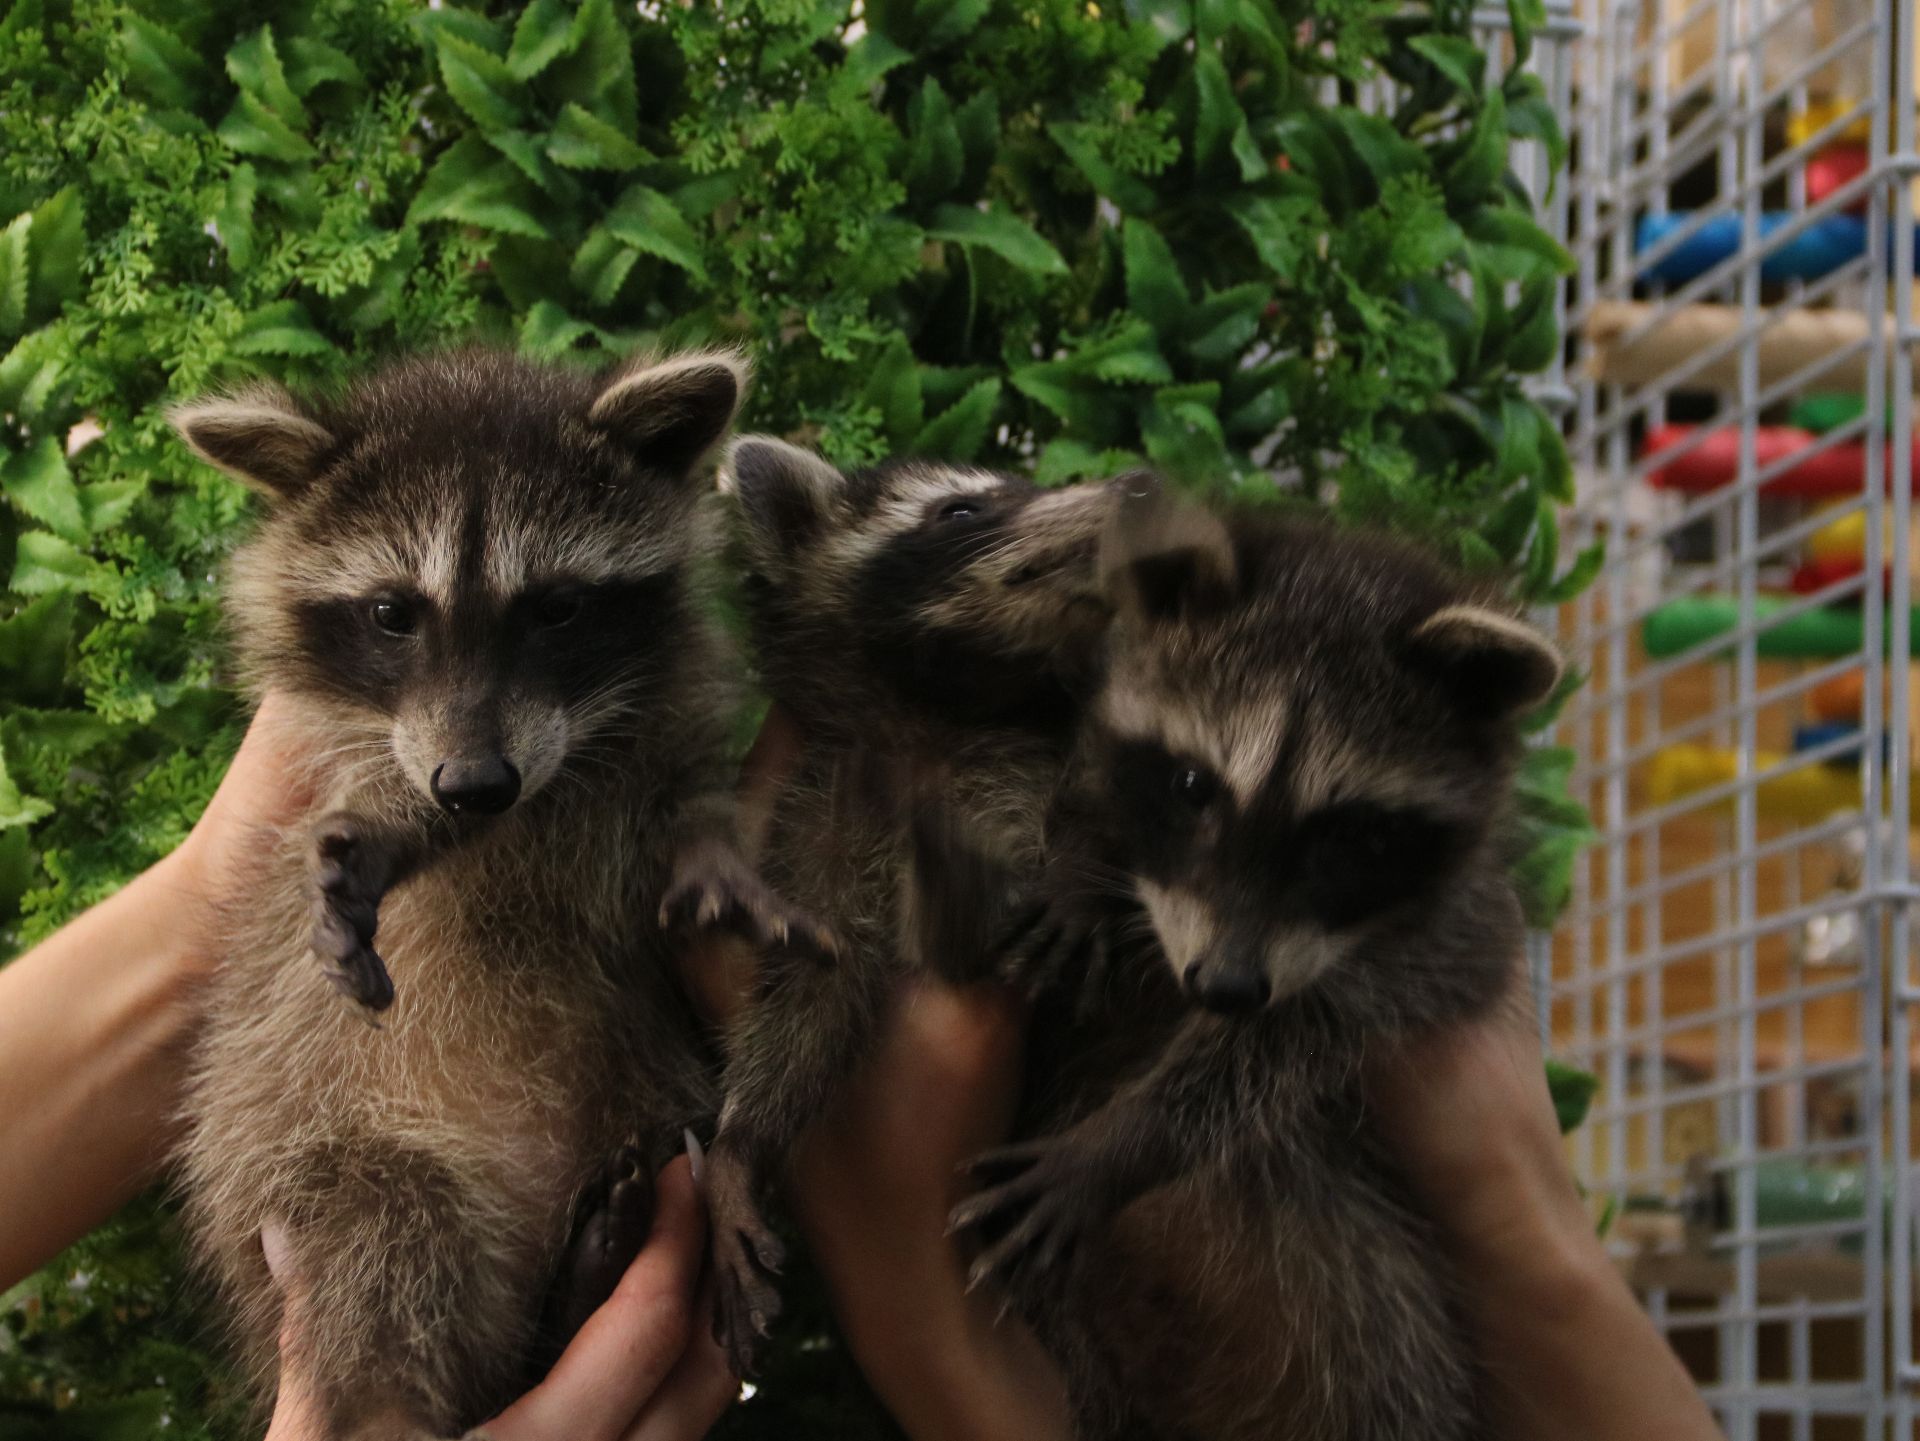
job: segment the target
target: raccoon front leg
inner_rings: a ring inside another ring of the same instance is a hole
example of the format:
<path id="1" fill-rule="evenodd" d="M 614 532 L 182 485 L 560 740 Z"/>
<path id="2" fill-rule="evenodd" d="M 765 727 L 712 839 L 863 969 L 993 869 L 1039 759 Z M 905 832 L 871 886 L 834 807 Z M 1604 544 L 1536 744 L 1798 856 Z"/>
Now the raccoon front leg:
<path id="1" fill-rule="evenodd" d="M 662 928 L 694 930 L 721 929 L 737 933 L 763 950 L 794 950 L 828 961 L 837 954 L 838 944 L 831 930 L 797 907 L 790 905 L 762 880 L 754 866 L 742 854 L 737 835 L 732 798 L 715 794 L 697 798 L 681 810 L 670 882 L 657 917 Z"/>
<path id="2" fill-rule="evenodd" d="M 968 1170 L 984 1187 L 952 1210 L 949 1223 L 955 1232 L 973 1234 L 984 1246 L 970 1270 L 969 1283 L 1046 1276 L 1069 1261 L 1081 1237 L 1106 1222 L 1138 1196 L 1218 1158 L 1226 1117 L 1218 1113 L 1237 1090 L 1229 1072 L 1245 1042 L 1215 1016 L 1191 1016 L 1182 1024 L 1153 1068 L 1116 1091 L 1106 1103 L 1061 1132 L 991 1150 L 972 1161 Z"/>
<path id="3" fill-rule="evenodd" d="M 310 946 L 322 962 L 323 974 L 339 993 L 376 1013 L 386 1010 L 394 1001 L 394 987 L 386 965 L 373 946 L 380 904 L 386 894 L 427 860 L 431 846 L 421 829 L 376 821 L 344 810 L 323 816 L 313 830 L 309 855 L 309 872 L 314 891 Z"/>
<path id="4" fill-rule="evenodd" d="M 782 1247 L 763 1221 L 758 1202 L 807 1125 L 815 1119 L 872 1048 L 893 973 L 870 956 L 856 956 L 831 971 L 772 955 L 762 960 L 764 985 L 731 1029 L 720 1129 L 706 1158 L 703 1181 L 715 1267 L 714 1337 L 726 1350 L 736 1375 L 750 1374 L 758 1347 L 781 1308 L 774 1281 L 783 1261 Z"/>

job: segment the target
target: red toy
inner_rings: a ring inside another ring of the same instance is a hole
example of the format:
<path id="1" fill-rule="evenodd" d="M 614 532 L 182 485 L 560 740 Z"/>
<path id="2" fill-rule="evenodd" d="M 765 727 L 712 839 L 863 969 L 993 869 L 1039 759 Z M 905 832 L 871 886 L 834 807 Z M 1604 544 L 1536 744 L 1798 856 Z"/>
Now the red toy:
<path id="1" fill-rule="evenodd" d="M 1867 461 L 1866 443 L 1858 440 L 1831 446 L 1777 473 L 1762 489 L 1770 495 L 1804 498 L 1821 498 L 1857 493 L 1863 485 Z M 1739 473 L 1740 433 L 1733 428 L 1713 432 L 1691 450 L 1647 475 L 1649 485 L 1692 493 L 1705 492 L 1733 482 Z M 1820 438 L 1810 432 L 1790 427 L 1762 426 L 1755 433 L 1755 453 L 1757 465 L 1764 470 L 1816 445 Z M 1649 430 L 1641 453 L 1652 457 L 1692 438 L 1700 427 L 1671 423 Z M 1920 438 L 1913 440 L 1913 476 L 1920 479 Z"/>

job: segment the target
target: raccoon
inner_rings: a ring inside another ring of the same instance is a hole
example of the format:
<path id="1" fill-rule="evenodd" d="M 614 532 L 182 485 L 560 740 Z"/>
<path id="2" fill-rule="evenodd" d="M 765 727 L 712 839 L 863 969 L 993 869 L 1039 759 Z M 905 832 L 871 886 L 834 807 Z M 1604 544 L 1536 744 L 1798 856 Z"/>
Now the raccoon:
<path id="1" fill-rule="evenodd" d="M 1114 492 L 1090 486 L 1044 491 L 1014 477 L 966 467 L 907 462 L 849 475 L 783 442 L 748 436 L 734 443 L 729 464 L 740 507 L 751 631 L 767 691 L 794 722 L 804 748 L 777 804 L 761 865 L 768 885 L 830 926 L 841 947 L 837 963 L 826 971 L 791 956 L 767 958 L 756 997 L 728 1032 L 723 1111 L 704 1173 L 716 1267 L 716 1334 L 743 1376 L 780 1305 L 771 1279 L 783 1258 L 757 1207 L 794 1140 L 866 1052 L 892 988 L 918 967 L 964 982 L 992 962 L 991 908 L 961 916 L 943 904 L 948 878 L 916 868 L 916 852 L 949 850 L 948 829 L 969 848 L 1023 867 L 1038 864 L 1042 822 L 1105 614 L 1097 595 L 1095 556 Z M 937 810 L 912 804 L 922 789 L 938 793 Z M 942 816 L 926 835 L 919 816 Z"/>
<path id="2" fill-rule="evenodd" d="M 741 668 L 706 615 L 719 514 L 702 466 L 730 427 L 747 374 L 740 359 L 720 351 L 677 355 L 594 376 L 477 350 L 400 361 L 335 397 L 302 401 L 267 385 L 182 406 L 172 420 L 195 454 L 262 492 L 266 518 L 232 562 L 228 607 L 246 686 L 285 693 L 310 746 L 319 802 L 309 825 L 269 839 L 226 908 L 227 943 L 192 1072 L 182 1167 L 189 1234 L 263 1395 L 271 1391 L 281 1307 L 257 1238 L 275 1220 L 306 1298 L 296 1329 L 332 1436 L 387 1441 L 454 1434 L 504 1405 L 527 1380 L 544 1294 L 582 1204 L 588 1211 L 571 1279 L 603 1296 L 646 1231 L 652 1173 L 715 1107 L 714 1062 L 675 979 L 665 921 L 721 917 L 766 941 L 796 922 L 736 854 L 725 736 Z M 561 1293 L 562 1333 L 599 1298 Z"/>
<path id="3" fill-rule="evenodd" d="M 1115 614 L 1104 667 L 1047 828 L 1049 912 L 1014 954 L 1044 953 L 1053 935 L 1105 931 L 1114 965 L 1087 1049 L 1106 1057 L 1037 1102 L 1028 1138 L 981 1158 L 972 1169 L 983 1187 L 953 1212 L 955 1228 L 984 1242 L 973 1275 L 1006 1281 L 1065 1367 L 1085 1436 L 1431 1441 L 1485 1435 L 1486 1404 L 1442 1248 L 1369 1116 L 1361 1081 L 1366 1054 L 1412 1032 L 1458 1024 L 1501 1004 L 1523 923 L 1504 871 L 1501 819 L 1519 747 L 1515 717 L 1549 695 L 1562 670 L 1554 649 L 1490 595 L 1404 542 L 1305 520 L 1178 509 L 1143 485 L 1123 502 L 1100 563 Z"/>

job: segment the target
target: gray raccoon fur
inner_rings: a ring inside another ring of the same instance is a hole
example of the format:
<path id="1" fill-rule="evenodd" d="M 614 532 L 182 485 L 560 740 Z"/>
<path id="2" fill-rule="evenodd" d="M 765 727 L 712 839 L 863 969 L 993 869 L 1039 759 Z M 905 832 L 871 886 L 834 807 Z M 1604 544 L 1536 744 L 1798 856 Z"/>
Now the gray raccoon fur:
<path id="1" fill-rule="evenodd" d="M 964 936 L 948 929 L 943 875 L 915 875 L 916 834 L 906 794 L 926 785 L 967 844 L 1014 863 L 1038 864 L 1043 813 L 1063 759 L 1079 680 L 1104 622 L 1093 561 L 1114 493 L 1091 487 L 1042 492 L 1020 479 L 972 468 L 909 461 L 846 476 L 816 457 L 777 441 L 748 437 L 735 443 L 729 460 L 740 505 L 752 635 L 768 692 L 795 722 L 804 750 L 778 802 L 761 864 L 767 884 L 832 927 L 842 951 L 832 968 L 770 956 L 754 1001 L 729 1029 L 724 1103 L 706 1174 L 716 1267 L 716 1330 L 743 1374 L 779 1305 L 771 1277 L 781 1257 L 756 1208 L 796 1137 L 863 1057 L 890 992 L 912 970 L 926 966 L 957 980 L 980 974 L 992 955 L 981 913 Z"/>
<path id="2" fill-rule="evenodd" d="M 183 406 L 173 419 L 195 452 L 264 492 L 266 518 L 232 563 L 229 610 L 246 687 L 280 692 L 308 745 L 318 798 L 308 821 L 268 837 L 225 903 L 226 944 L 193 1067 L 181 1167 L 190 1237 L 261 1395 L 272 1394 L 281 1306 L 257 1238 L 270 1217 L 284 1224 L 290 1263 L 308 1292 L 297 1330 L 332 1436 L 388 1440 L 453 1434 L 494 1412 L 522 1387 L 536 1320 L 579 1199 L 624 1146 L 631 1190 L 677 1149 L 682 1129 L 714 1113 L 713 1063 L 677 983 L 661 909 L 765 907 L 756 883 L 733 857 L 727 735 L 739 670 L 705 603 L 719 516 L 702 464 L 730 426 L 746 371 L 729 353 L 684 354 L 595 377 L 477 349 L 397 363 L 335 397 L 301 401 L 271 386 Z M 512 787 L 488 793 L 487 816 L 447 813 L 456 773 L 483 764 Z"/>
<path id="3" fill-rule="evenodd" d="M 1443 1249 L 1368 1115 L 1361 1075 L 1366 1054 L 1410 1033 L 1459 1023 L 1500 1004 L 1523 928 L 1504 865 L 1501 820 L 1519 747 L 1514 716 L 1549 693 L 1561 669 L 1553 650 L 1492 597 L 1407 544 L 1312 521 L 1173 509 L 1147 488 L 1124 502 L 1101 559 L 1116 612 L 1104 666 L 1048 827 L 1049 927 L 1106 928 L 1116 960 L 1101 1005 L 1034 1101 L 1023 1140 L 976 1163 L 983 1188 L 953 1218 L 985 1243 L 975 1274 L 1005 1280 L 1064 1367 L 1086 1437 L 1449 1441 L 1486 1435 L 1486 1402 Z"/>

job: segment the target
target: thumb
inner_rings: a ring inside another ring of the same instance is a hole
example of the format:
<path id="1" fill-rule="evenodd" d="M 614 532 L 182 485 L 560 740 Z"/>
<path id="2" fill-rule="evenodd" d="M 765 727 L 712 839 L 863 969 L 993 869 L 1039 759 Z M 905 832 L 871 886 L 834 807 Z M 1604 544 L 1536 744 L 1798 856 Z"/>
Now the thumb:
<path id="1" fill-rule="evenodd" d="M 279 1341 L 280 1367 L 275 1407 L 264 1441 L 320 1441 L 325 1435 L 323 1410 L 307 1373 L 300 1323 L 307 1299 L 306 1286 L 293 1265 L 291 1244 L 283 1222 L 272 1218 L 261 1227 L 260 1242 L 263 1258 L 282 1296 L 282 1317 Z"/>

